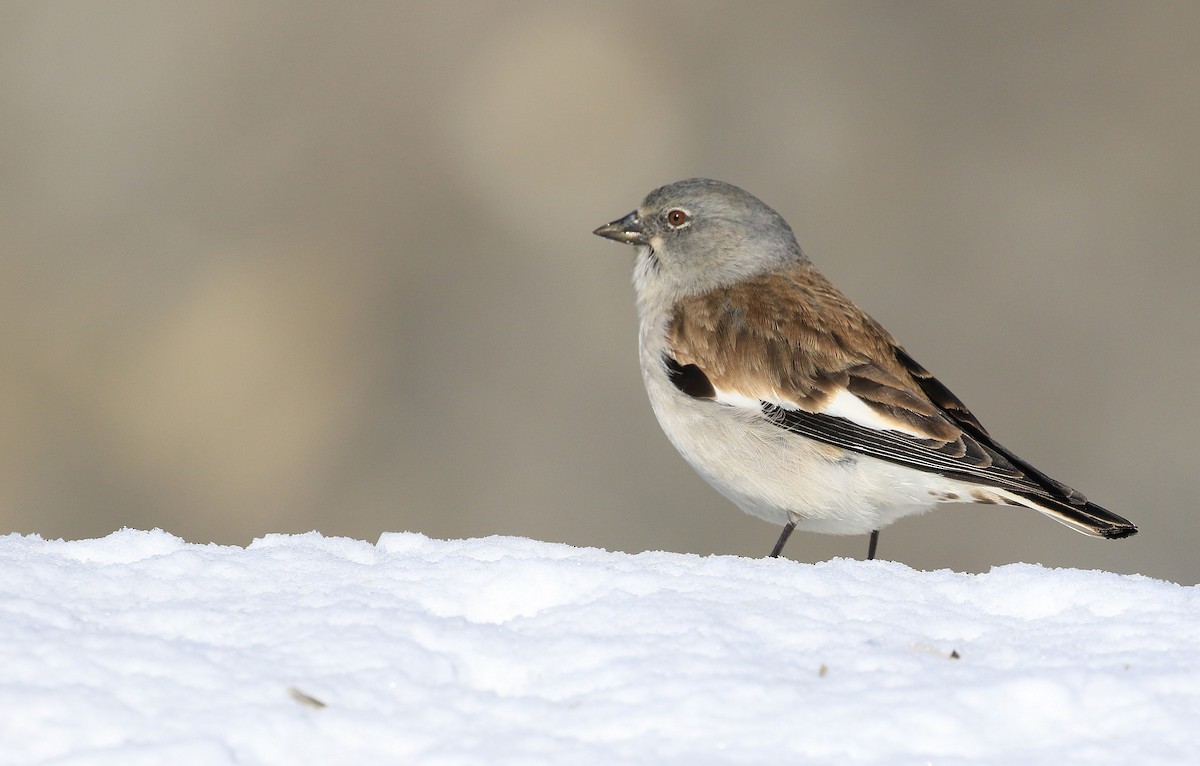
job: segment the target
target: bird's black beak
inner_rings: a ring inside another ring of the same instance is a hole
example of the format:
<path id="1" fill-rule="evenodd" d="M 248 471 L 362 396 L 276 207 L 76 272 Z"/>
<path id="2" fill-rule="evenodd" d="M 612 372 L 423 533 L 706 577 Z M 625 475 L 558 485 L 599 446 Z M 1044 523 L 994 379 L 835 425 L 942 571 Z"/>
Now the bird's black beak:
<path id="1" fill-rule="evenodd" d="M 642 222 L 636 210 L 624 217 L 599 227 L 593 233 L 599 236 L 611 239 L 618 242 L 635 245 L 649 245 L 649 238 L 643 228 Z"/>

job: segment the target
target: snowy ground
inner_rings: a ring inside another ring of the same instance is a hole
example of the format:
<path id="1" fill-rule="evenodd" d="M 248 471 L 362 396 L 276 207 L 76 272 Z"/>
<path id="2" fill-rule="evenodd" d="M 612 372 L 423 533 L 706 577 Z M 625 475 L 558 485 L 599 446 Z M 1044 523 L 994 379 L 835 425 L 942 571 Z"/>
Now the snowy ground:
<path id="1" fill-rule="evenodd" d="M 311 535 L 266 537 L 245 548 L 189 544 L 166 533 L 125 530 L 98 540 L 65 542 L 13 535 L 0 538 L 0 762 L 7 764 L 619 764 L 1140 764 L 1200 762 L 1200 601 L 1196 587 L 1107 573 L 1013 565 L 980 575 L 916 571 L 897 563 L 838 560 L 812 566 L 789 561 L 654 553 L 629 555 L 512 538 L 438 541 L 416 534 L 386 534 L 376 543 Z"/>

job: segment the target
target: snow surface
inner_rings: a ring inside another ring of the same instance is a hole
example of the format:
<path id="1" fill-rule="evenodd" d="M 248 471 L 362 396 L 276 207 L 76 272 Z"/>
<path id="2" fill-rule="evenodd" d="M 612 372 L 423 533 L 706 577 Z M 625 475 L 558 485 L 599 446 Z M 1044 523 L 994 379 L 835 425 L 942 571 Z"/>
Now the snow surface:
<path id="1" fill-rule="evenodd" d="M 164 532 L 123 530 L 102 539 L 67 542 L 15 535 L 0 538 L 0 763 L 9 764 L 669 764 L 1143 764 L 1200 762 L 1200 601 L 1197 589 L 1137 576 L 1012 564 L 981 575 L 916 571 L 898 563 L 839 559 L 816 565 L 777 560 L 653 553 L 632 555 L 512 538 L 439 541 L 417 534 L 384 534 L 377 544 L 316 534 L 267 536 L 246 548 L 190 544 Z"/>

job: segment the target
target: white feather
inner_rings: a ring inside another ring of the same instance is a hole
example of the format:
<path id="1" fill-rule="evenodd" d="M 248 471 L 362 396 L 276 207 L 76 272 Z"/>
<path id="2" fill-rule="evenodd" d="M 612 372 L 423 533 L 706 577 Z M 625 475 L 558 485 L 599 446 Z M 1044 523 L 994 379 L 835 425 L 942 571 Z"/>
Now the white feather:
<path id="1" fill-rule="evenodd" d="M 823 407 L 812 412 L 829 416 L 843 418 L 864 427 L 882 431 L 887 430 L 901 432 L 920 437 L 925 435 L 900 423 L 880 415 L 860 398 L 845 389 L 841 389 L 825 403 Z M 715 388 L 716 401 L 726 404 L 747 409 L 760 410 L 763 402 L 794 411 L 804 409 L 795 403 L 781 397 L 776 393 L 752 396 L 737 391 Z"/>
<path id="2" fill-rule="evenodd" d="M 888 430 L 901 432 L 920 437 L 927 436 L 896 421 L 886 418 L 873 409 L 860 398 L 846 390 L 842 389 L 828 401 L 825 407 L 818 411 L 822 414 L 844 418 L 859 425 L 877 430 Z"/>

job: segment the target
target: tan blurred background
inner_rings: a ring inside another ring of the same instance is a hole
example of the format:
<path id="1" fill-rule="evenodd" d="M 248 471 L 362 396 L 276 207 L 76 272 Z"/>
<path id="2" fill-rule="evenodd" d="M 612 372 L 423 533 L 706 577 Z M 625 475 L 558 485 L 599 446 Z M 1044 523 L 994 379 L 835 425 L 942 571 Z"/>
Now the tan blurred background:
<path id="1" fill-rule="evenodd" d="M 636 362 L 630 251 L 590 235 L 593 227 L 630 211 L 653 186 L 700 174 L 741 184 L 787 216 L 810 257 L 969 404 L 1001 440 L 1046 470 L 1142 525 L 1141 535 L 1122 543 L 1090 540 L 1031 512 L 951 506 L 886 529 L 880 553 L 918 567 L 978 571 L 1014 560 L 1142 573 L 1190 584 L 1200 580 L 1197 447 L 1200 320 L 1200 4 L 1150 3 L 330 3 L 150 2 L 6 2 L 0 10 L 0 530 L 79 538 L 156 525 L 190 540 L 244 544 L 265 533 L 313 530 L 371 540 L 392 529 L 452 538 L 504 534 L 630 551 L 650 549 L 762 556 L 778 530 L 741 514 L 693 475 L 660 433 L 643 394 Z M 797 535 L 788 554 L 805 561 L 865 553 L 866 539 Z"/>

